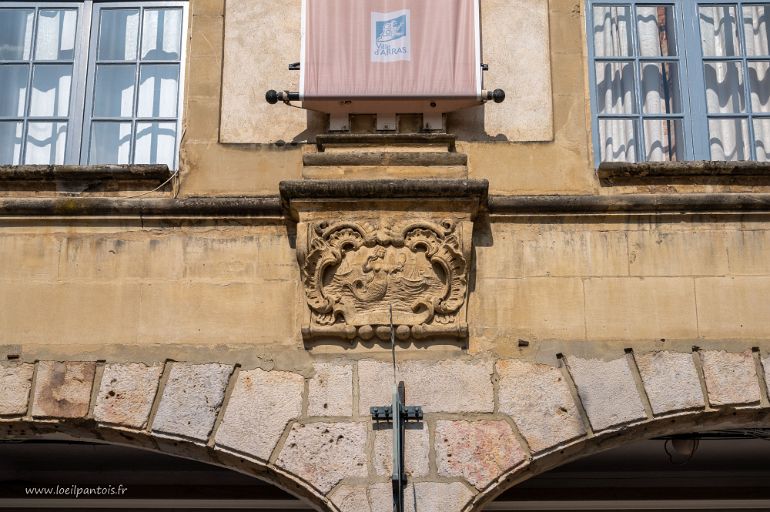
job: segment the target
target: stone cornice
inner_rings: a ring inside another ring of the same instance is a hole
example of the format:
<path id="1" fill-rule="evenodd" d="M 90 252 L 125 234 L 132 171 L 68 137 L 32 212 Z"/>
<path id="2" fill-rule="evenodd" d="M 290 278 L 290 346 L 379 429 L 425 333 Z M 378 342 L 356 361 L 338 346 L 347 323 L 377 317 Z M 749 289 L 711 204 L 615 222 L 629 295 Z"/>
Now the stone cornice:
<path id="1" fill-rule="evenodd" d="M 36 217 L 99 216 L 140 216 L 259 217 L 274 217 L 286 214 L 287 196 L 271 196 L 166 198 L 48 197 L 10 197 L 0 198 L 0 217 L 19 216 Z M 753 212 L 770 212 L 770 193 L 736 193 L 714 194 L 637 194 L 602 196 L 584 195 L 488 196 L 486 205 L 491 215 L 566 214 L 572 215 L 613 213 L 618 214 L 695 213 L 712 212 L 732 213 Z M 428 182 L 423 186 L 410 189 L 413 195 L 398 196 L 405 191 L 394 186 L 390 195 L 376 195 L 373 189 L 351 187 L 347 189 L 349 200 L 358 199 L 372 200 L 403 197 L 422 198 L 471 198 L 472 194 L 451 196 L 437 186 L 443 181 L 418 180 Z M 338 198 L 342 196 L 325 195 L 322 188 L 317 189 L 318 196 L 310 195 L 311 187 L 296 187 L 295 199 L 304 196 L 308 199 Z M 387 186 L 378 191 L 388 191 Z"/>

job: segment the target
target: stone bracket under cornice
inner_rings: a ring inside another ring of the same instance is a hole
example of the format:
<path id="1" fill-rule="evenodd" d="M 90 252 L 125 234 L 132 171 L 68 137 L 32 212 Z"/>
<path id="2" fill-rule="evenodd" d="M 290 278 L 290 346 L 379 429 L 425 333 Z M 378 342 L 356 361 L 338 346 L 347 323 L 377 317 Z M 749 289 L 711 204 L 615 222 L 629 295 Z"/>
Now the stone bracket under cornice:
<path id="1" fill-rule="evenodd" d="M 297 256 L 304 295 L 302 303 L 303 314 L 302 335 L 305 342 L 322 342 L 342 339 L 366 342 L 376 337 L 385 342 L 390 336 L 391 311 L 396 336 L 400 341 L 432 339 L 466 339 L 468 334 L 467 315 L 468 281 L 472 250 L 473 223 L 479 211 L 486 208 L 488 185 L 487 180 L 369 180 L 285 181 L 279 185 L 285 213 L 297 222 Z"/>

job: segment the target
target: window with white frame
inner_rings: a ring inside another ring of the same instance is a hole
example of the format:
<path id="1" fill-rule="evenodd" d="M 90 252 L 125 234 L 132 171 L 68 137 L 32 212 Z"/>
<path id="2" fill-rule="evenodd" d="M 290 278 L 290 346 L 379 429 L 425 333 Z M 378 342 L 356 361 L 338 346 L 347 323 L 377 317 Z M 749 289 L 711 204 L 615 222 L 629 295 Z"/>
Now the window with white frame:
<path id="1" fill-rule="evenodd" d="M 0 164 L 139 164 L 162 163 L 176 169 L 180 135 L 187 5 L 182 1 L 98 2 L 88 0 L 76 2 L 0 2 Z"/>
<path id="2" fill-rule="evenodd" d="M 590 75 L 596 161 L 770 160 L 770 2 L 696 0 L 646 1 L 607 1 L 589 0 L 587 18 L 589 38 Z"/>

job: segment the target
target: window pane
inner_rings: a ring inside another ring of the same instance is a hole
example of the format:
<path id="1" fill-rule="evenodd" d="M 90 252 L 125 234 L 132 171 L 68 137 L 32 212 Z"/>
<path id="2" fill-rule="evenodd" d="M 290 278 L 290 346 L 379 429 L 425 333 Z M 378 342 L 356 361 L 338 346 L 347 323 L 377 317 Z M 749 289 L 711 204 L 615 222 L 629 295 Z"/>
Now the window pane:
<path id="1" fill-rule="evenodd" d="M 182 9 L 145 9 L 142 30 L 142 59 L 151 60 L 180 60 L 182 18 Z"/>
<path id="2" fill-rule="evenodd" d="M 176 123 L 172 122 L 161 123 L 157 122 L 138 122 L 137 127 L 135 154 L 135 163 L 142 164 L 150 164 L 154 163 L 165 164 L 173 169 L 174 161 L 176 134 Z"/>
<path id="3" fill-rule="evenodd" d="M 636 112 L 636 102 L 634 88 L 634 72 L 633 63 L 615 62 L 596 63 L 597 98 L 598 102 L 597 106 L 599 114 L 627 114 Z"/>
<path id="4" fill-rule="evenodd" d="M 0 60 L 28 60 L 31 53 L 32 28 L 33 24 L 34 11 L 30 9 L 0 9 Z"/>
<path id="5" fill-rule="evenodd" d="M 30 116 L 67 117 L 70 98 L 70 93 L 72 69 L 72 65 L 35 65 L 34 69 L 30 105 Z"/>
<path id="6" fill-rule="evenodd" d="M 682 109 L 679 85 L 678 63 L 660 62 L 662 63 L 646 63 L 641 66 L 641 85 L 643 97 L 643 112 L 648 113 L 681 113 Z"/>
<path id="7" fill-rule="evenodd" d="M 27 89 L 28 73 L 29 65 L 0 65 L 0 116 L 24 116 L 25 101 Z"/>
<path id="8" fill-rule="evenodd" d="M 42 122 L 30 122 L 28 125 L 25 153 L 25 164 L 60 164 L 64 162 L 64 155 L 66 142 L 67 128 L 67 123 L 59 122 L 52 123 Z"/>
<path id="9" fill-rule="evenodd" d="M 676 48 L 675 23 L 672 6 L 637 6 L 637 20 L 640 55 L 645 56 L 672 56 L 677 55 Z"/>
<path id="10" fill-rule="evenodd" d="M 712 160 L 748 160 L 750 157 L 748 127 L 748 121 L 745 119 L 709 119 L 708 123 L 709 129 L 709 142 Z"/>
<path id="11" fill-rule="evenodd" d="M 621 119 L 600 119 L 599 123 L 600 141 L 601 145 L 602 161 L 619 161 L 632 162 L 636 161 L 636 153 L 637 129 L 633 120 Z"/>
<path id="12" fill-rule="evenodd" d="M 658 120 L 644 120 L 645 155 L 647 161 L 680 161 L 684 159 L 684 140 L 682 128 L 682 121 L 677 119 L 662 119 Z"/>
<path id="13" fill-rule="evenodd" d="M 756 157 L 757 161 L 766 161 L 770 160 L 770 118 L 754 118 L 753 122 L 756 151 Z"/>
<path id="14" fill-rule="evenodd" d="M 709 113 L 732 113 L 745 111 L 744 79 L 741 62 L 723 62 L 704 62 L 704 75 L 706 90 L 707 109 Z"/>
<path id="15" fill-rule="evenodd" d="M 74 60 L 74 55 L 77 11 L 72 9 L 64 10 L 41 10 L 38 15 L 38 26 L 36 40 L 35 58 L 39 60 Z"/>
<path id="16" fill-rule="evenodd" d="M 101 14 L 98 47 L 98 59 L 103 60 L 135 60 L 137 52 L 139 9 L 102 9 Z"/>
<path id="17" fill-rule="evenodd" d="M 735 6 L 729 5 L 717 5 L 713 6 L 699 6 L 699 13 L 702 49 L 704 56 L 732 56 L 741 55 L 738 39 L 738 29 Z"/>
<path id="18" fill-rule="evenodd" d="M 747 56 L 770 55 L 770 48 L 768 42 L 770 38 L 768 19 L 770 15 L 770 10 L 767 6 L 759 5 L 743 6 L 745 44 Z"/>
<path id="19" fill-rule="evenodd" d="M 177 110 L 179 65 L 172 65 L 142 65 L 141 70 L 137 115 L 141 117 L 175 117 Z"/>
<path id="20" fill-rule="evenodd" d="M 91 133 L 89 153 L 89 163 L 94 164 L 100 164 L 109 163 L 120 164 L 129 163 L 130 155 L 131 133 L 131 123 L 125 122 L 93 122 L 91 126 Z"/>
<path id="21" fill-rule="evenodd" d="M 595 6 L 593 10 L 593 20 L 594 26 L 593 30 L 595 55 L 599 57 L 628 56 L 633 54 L 631 34 L 632 26 L 630 22 L 630 8 L 626 6 Z"/>
<path id="22" fill-rule="evenodd" d="M 135 65 L 98 65 L 94 89 L 93 112 L 94 117 L 129 117 L 133 116 L 134 84 L 136 69 Z"/>
<path id="23" fill-rule="evenodd" d="M 749 71 L 749 83 L 751 94 L 751 107 L 753 112 L 770 112 L 770 61 L 755 61 L 748 63 Z"/>
<path id="24" fill-rule="evenodd" d="M 20 163 L 23 124 L 20 122 L 0 122 L 0 165 L 16 165 Z"/>

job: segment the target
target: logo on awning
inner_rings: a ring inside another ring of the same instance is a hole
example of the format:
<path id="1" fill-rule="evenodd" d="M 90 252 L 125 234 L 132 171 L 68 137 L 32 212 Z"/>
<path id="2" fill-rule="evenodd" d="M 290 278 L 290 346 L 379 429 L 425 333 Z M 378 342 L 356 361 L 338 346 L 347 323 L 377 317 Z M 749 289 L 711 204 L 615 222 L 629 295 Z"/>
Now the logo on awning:
<path id="1" fill-rule="evenodd" d="M 410 34 L 409 30 L 410 14 L 409 9 L 383 13 L 371 12 L 372 37 L 371 62 L 386 62 L 406 60 L 410 60 Z"/>

